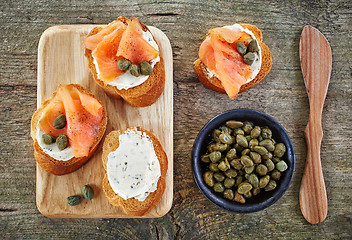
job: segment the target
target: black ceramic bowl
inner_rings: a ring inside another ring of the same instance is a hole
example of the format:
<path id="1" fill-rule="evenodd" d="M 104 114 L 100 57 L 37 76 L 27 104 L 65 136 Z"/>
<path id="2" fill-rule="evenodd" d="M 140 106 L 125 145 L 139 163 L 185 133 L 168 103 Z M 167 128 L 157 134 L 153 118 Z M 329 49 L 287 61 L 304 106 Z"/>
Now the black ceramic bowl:
<path id="1" fill-rule="evenodd" d="M 207 199 L 219 207 L 232 212 L 243 213 L 248 213 L 262 210 L 272 205 L 283 195 L 290 185 L 293 175 L 295 167 L 295 157 L 293 145 L 286 131 L 275 119 L 264 113 L 255 110 L 247 109 L 238 109 L 225 112 L 211 119 L 201 130 L 194 142 L 192 154 L 192 166 L 193 174 L 196 184 Z M 252 122 L 255 126 L 265 127 L 266 126 L 272 130 L 272 137 L 278 142 L 283 142 L 286 146 L 286 152 L 282 158 L 287 163 L 288 168 L 277 182 L 277 187 L 272 191 L 261 191 L 258 195 L 246 200 L 246 204 L 243 204 L 230 200 L 224 198 L 221 193 L 217 193 L 207 186 L 203 179 L 203 174 L 205 173 L 207 164 L 201 161 L 200 157 L 207 152 L 207 145 L 211 142 L 213 130 L 225 124 L 229 120 L 248 121 Z"/>

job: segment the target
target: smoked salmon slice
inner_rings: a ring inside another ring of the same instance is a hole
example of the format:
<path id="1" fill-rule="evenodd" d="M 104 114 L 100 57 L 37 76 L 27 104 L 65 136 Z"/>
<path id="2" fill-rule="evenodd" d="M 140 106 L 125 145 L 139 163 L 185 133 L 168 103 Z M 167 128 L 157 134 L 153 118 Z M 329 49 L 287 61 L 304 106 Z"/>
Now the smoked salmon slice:
<path id="1" fill-rule="evenodd" d="M 59 88 L 55 97 L 52 101 L 46 108 L 39 122 L 39 128 L 42 132 L 50 134 L 56 137 L 62 134 L 66 135 L 73 150 L 73 154 L 76 158 L 81 157 L 88 156 L 90 148 L 92 145 L 99 131 L 99 126 L 103 116 L 103 107 L 97 99 L 87 94 L 81 92 L 72 85 L 61 85 Z M 55 129 L 53 126 L 54 119 L 61 114 L 65 114 L 67 123 L 63 129 Z"/>
<path id="2" fill-rule="evenodd" d="M 210 29 L 208 35 L 201 45 L 199 51 L 199 57 L 201 61 L 207 68 L 215 73 L 223 86 L 230 99 L 235 99 L 237 96 L 241 86 L 246 83 L 246 80 L 251 77 L 253 72 L 252 68 L 243 62 L 243 56 L 239 54 L 236 48 L 236 44 L 239 40 L 247 46 L 251 37 L 249 34 L 239 31 L 234 31 L 227 28 L 213 28 L 215 29 Z"/>
<path id="3" fill-rule="evenodd" d="M 83 41 L 86 48 L 92 51 L 92 54 L 98 67 L 98 77 L 106 84 L 114 80 L 125 72 L 116 67 L 118 60 L 124 58 L 129 60 L 132 64 L 139 64 L 143 61 L 149 61 L 158 57 L 159 51 L 149 44 L 147 40 L 143 38 L 144 30 L 137 18 L 133 18 L 123 22 L 118 19 L 107 26 L 94 35 L 89 36 Z"/>

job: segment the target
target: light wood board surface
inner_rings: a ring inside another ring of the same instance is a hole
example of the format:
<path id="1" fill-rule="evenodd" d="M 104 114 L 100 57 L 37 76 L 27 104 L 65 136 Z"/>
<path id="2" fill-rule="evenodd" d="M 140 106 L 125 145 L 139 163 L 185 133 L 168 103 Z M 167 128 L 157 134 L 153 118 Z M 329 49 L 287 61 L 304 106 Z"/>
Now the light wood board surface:
<path id="1" fill-rule="evenodd" d="M 150 218 L 160 217 L 166 214 L 172 206 L 173 192 L 173 77 L 172 52 L 169 40 L 163 32 L 156 28 L 150 27 L 151 31 L 158 43 L 165 65 L 165 89 L 160 98 L 151 106 L 143 108 L 132 107 L 121 99 L 114 99 L 108 96 L 95 82 L 91 74 L 84 56 L 83 40 L 95 25 L 72 25 L 70 26 L 55 26 L 48 29 L 41 36 L 38 49 L 38 74 L 37 107 L 55 91 L 60 84 L 76 83 L 86 87 L 88 91 L 94 94 L 103 104 L 107 111 L 108 119 L 106 134 L 113 130 L 124 130 L 129 127 L 139 126 L 152 132 L 160 141 L 168 157 L 168 171 L 166 177 L 166 188 L 163 196 L 157 206 L 143 217 Z M 102 190 L 101 184 L 105 173 L 101 158 L 103 137 L 101 144 L 96 152 L 88 162 L 75 172 L 61 176 L 57 176 L 47 173 L 37 165 L 36 196 L 37 207 L 42 214 L 49 217 L 74 218 L 130 218 L 121 208 L 110 205 Z M 67 204 L 66 197 L 81 193 L 82 186 L 87 184 L 93 187 L 95 194 L 91 201 L 84 199 L 76 206 L 72 207 Z"/>

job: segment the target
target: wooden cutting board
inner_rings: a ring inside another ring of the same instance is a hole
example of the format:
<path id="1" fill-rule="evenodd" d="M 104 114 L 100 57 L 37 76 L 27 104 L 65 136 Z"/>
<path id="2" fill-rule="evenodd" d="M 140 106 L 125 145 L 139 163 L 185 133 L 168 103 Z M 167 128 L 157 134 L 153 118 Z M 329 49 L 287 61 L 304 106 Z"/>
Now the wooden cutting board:
<path id="1" fill-rule="evenodd" d="M 160 98 L 151 106 L 143 108 L 132 107 L 121 99 L 114 99 L 108 96 L 95 82 L 88 68 L 87 61 L 84 56 L 83 40 L 95 25 L 71 25 L 69 26 L 55 26 L 48 29 L 41 36 L 38 49 L 38 70 L 37 107 L 39 108 L 42 101 L 50 97 L 60 84 L 78 83 L 84 86 L 103 103 L 107 111 L 108 118 L 106 134 L 115 129 L 124 130 L 128 127 L 139 126 L 148 130 L 158 137 L 168 157 L 168 169 L 166 177 L 166 188 L 163 196 L 157 206 L 143 218 L 154 218 L 163 216 L 169 211 L 172 205 L 173 193 L 173 74 L 172 51 L 169 40 L 163 32 L 154 27 L 149 27 L 159 46 L 165 65 L 165 89 Z M 121 208 L 110 205 L 102 190 L 102 181 L 105 173 L 101 158 L 103 138 L 99 148 L 88 162 L 75 172 L 62 176 L 57 176 L 47 173 L 37 165 L 36 194 L 36 203 L 40 212 L 47 217 L 72 218 L 131 218 Z M 82 186 L 87 184 L 92 186 L 95 193 L 94 198 L 90 201 L 83 199 L 79 205 L 72 207 L 67 204 L 66 197 L 81 193 Z"/>

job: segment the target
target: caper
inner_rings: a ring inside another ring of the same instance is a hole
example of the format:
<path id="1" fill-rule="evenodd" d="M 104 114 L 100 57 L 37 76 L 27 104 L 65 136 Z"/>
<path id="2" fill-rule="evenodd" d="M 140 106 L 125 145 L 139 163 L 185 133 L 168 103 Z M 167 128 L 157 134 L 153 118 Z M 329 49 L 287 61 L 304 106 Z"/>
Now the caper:
<path id="1" fill-rule="evenodd" d="M 261 178 L 260 177 L 259 183 L 259 187 L 261 188 L 265 188 L 267 184 L 268 184 L 270 180 L 270 176 L 267 175 L 265 176 Z"/>
<path id="2" fill-rule="evenodd" d="M 249 154 L 254 163 L 257 163 L 255 164 L 261 163 L 261 155 L 259 153 L 255 152 L 250 152 L 250 154 Z"/>
<path id="3" fill-rule="evenodd" d="M 259 187 L 259 180 L 256 174 L 253 173 L 249 175 L 248 180 L 251 185 L 252 183 L 252 186 L 256 188 Z"/>
<path id="4" fill-rule="evenodd" d="M 245 132 L 241 129 L 236 129 L 234 132 L 235 135 L 245 135 Z"/>
<path id="5" fill-rule="evenodd" d="M 230 161 L 236 158 L 236 150 L 237 149 L 233 148 L 229 150 L 226 155 L 226 158 Z"/>
<path id="6" fill-rule="evenodd" d="M 236 138 L 237 144 L 239 144 L 241 146 L 246 148 L 247 146 L 248 148 L 248 142 L 246 138 L 244 137 L 246 136 L 241 135 L 237 135 Z"/>
<path id="7" fill-rule="evenodd" d="M 214 182 L 213 173 L 214 172 L 208 171 L 204 173 L 203 177 L 205 182 L 208 186 L 212 187 L 214 186 Z"/>
<path id="8" fill-rule="evenodd" d="M 259 142 L 259 146 L 263 146 L 269 151 L 274 151 L 275 149 L 275 147 L 273 143 L 270 139 L 264 139 L 263 141 Z"/>
<path id="9" fill-rule="evenodd" d="M 274 155 L 280 158 L 283 156 L 286 151 L 286 148 L 284 144 L 283 143 L 279 143 L 275 145 Z"/>
<path id="10" fill-rule="evenodd" d="M 255 196 L 259 194 L 260 192 L 260 188 L 259 187 L 255 187 L 252 189 L 252 193 L 254 197 Z"/>
<path id="11" fill-rule="evenodd" d="M 142 75 L 151 75 L 153 71 L 153 69 L 149 63 L 145 61 L 142 61 L 140 64 L 140 71 Z"/>
<path id="12" fill-rule="evenodd" d="M 251 158 L 246 155 L 242 156 L 241 157 L 241 161 L 242 165 L 244 165 L 246 167 L 250 167 L 254 165 L 253 160 L 252 162 Z"/>
<path id="13" fill-rule="evenodd" d="M 287 170 L 288 167 L 286 163 L 282 160 L 275 165 L 277 170 L 281 171 L 279 172 L 285 172 L 283 171 Z"/>
<path id="14" fill-rule="evenodd" d="M 230 164 L 232 167 L 238 170 L 240 170 L 244 167 L 243 166 L 241 162 L 240 159 L 235 159 L 231 161 Z"/>
<path id="15" fill-rule="evenodd" d="M 233 143 L 234 141 L 233 137 L 228 133 L 226 132 L 224 132 L 220 134 L 219 137 L 220 142 L 224 143 L 225 144 L 229 144 L 229 145 Z"/>
<path id="16" fill-rule="evenodd" d="M 256 139 L 251 139 L 249 142 L 249 147 L 252 152 L 254 148 L 254 147 L 259 145 L 259 141 Z"/>
<path id="17" fill-rule="evenodd" d="M 233 130 L 230 128 L 226 126 L 221 126 L 220 129 L 222 132 L 227 132 L 228 134 L 232 134 Z"/>
<path id="18" fill-rule="evenodd" d="M 259 48 L 256 40 L 254 39 L 250 41 L 247 47 L 248 52 L 255 52 L 259 51 Z"/>
<path id="19" fill-rule="evenodd" d="M 236 43 L 236 48 L 239 54 L 240 53 L 242 56 L 245 55 L 247 51 L 247 47 L 246 46 L 243 42 L 239 41 Z"/>
<path id="20" fill-rule="evenodd" d="M 231 128 L 234 129 L 235 129 L 239 128 L 243 126 L 243 123 L 239 121 L 231 120 L 230 120 L 226 122 L 226 125 Z"/>
<path id="21" fill-rule="evenodd" d="M 263 156 L 264 155 L 268 153 L 268 151 L 265 147 L 261 146 L 255 146 L 253 149 L 253 150 Z"/>
<path id="22" fill-rule="evenodd" d="M 270 172 L 274 170 L 275 169 L 275 165 L 272 161 L 272 160 L 269 159 L 264 162 L 264 163 L 267 167 L 268 168 L 268 172 Z"/>
<path id="23" fill-rule="evenodd" d="M 216 182 L 213 187 L 214 191 L 217 192 L 223 192 L 224 191 L 224 187 L 222 183 L 218 182 Z"/>
<path id="24" fill-rule="evenodd" d="M 209 155 L 209 158 L 211 162 L 215 163 L 219 161 L 220 161 L 221 157 L 221 152 L 217 151 L 213 151 L 215 152 L 211 152 Z"/>
<path id="25" fill-rule="evenodd" d="M 213 151 L 218 151 L 222 152 L 226 150 L 228 146 L 227 144 L 215 143 L 213 147 Z"/>
<path id="26" fill-rule="evenodd" d="M 225 161 L 221 161 L 218 165 L 218 167 L 221 171 L 225 171 L 229 169 L 230 167 L 231 166 L 227 165 Z"/>
<path id="27" fill-rule="evenodd" d="M 58 147 L 61 151 L 65 149 L 67 147 L 68 143 L 68 139 L 66 135 L 62 134 L 58 136 L 56 140 L 56 143 Z"/>
<path id="28" fill-rule="evenodd" d="M 76 206 L 81 200 L 81 196 L 79 195 L 72 195 L 74 196 L 69 196 L 66 200 L 69 205 L 72 206 Z"/>
<path id="29" fill-rule="evenodd" d="M 55 139 L 52 135 L 48 134 L 44 134 L 42 135 L 42 139 L 44 143 L 44 144 L 49 145 L 55 142 Z"/>
<path id="30" fill-rule="evenodd" d="M 256 173 L 257 171 L 258 175 L 263 176 L 267 174 L 268 170 L 267 166 L 266 166 L 263 164 L 259 164 L 256 168 Z"/>
<path id="31" fill-rule="evenodd" d="M 214 179 L 219 182 L 222 182 L 225 178 L 224 174 L 220 172 L 217 172 L 213 174 Z"/>
<path id="32" fill-rule="evenodd" d="M 258 126 L 257 126 L 253 128 L 250 133 L 252 138 L 258 138 L 260 136 L 261 132 L 261 128 Z"/>
<path id="33" fill-rule="evenodd" d="M 261 136 L 263 135 L 260 135 L 258 138 L 258 140 L 259 142 L 265 139 Z"/>
<path id="34" fill-rule="evenodd" d="M 94 191 L 92 187 L 88 185 L 84 185 L 82 188 L 82 191 L 83 197 L 87 199 L 87 200 L 91 200 L 92 199 L 94 195 Z"/>
<path id="35" fill-rule="evenodd" d="M 246 193 L 252 189 L 253 187 L 250 183 L 245 182 L 241 183 L 238 187 L 238 193 L 242 194 Z"/>
<path id="36" fill-rule="evenodd" d="M 250 134 L 250 133 L 253 128 L 253 124 L 247 121 L 244 123 L 244 126 L 242 128 L 245 133 Z"/>
<path id="37" fill-rule="evenodd" d="M 250 167 L 245 167 L 244 169 L 247 174 L 249 174 L 253 172 L 255 167 L 254 165 Z"/>
<path id="38" fill-rule="evenodd" d="M 246 135 L 245 138 L 246 138 L 248 142 L 252 139 L 250 135 Z"/>
<path id="39" fill-rule="evenodd" d="M 128 70 L 131 64 L 131 62 L 129 60 L 125 59 L 120 59 L 117 64 L 119 69 L 123 71 L 124 71 Z"/>
<path id="40" fill-rule="evenodd" d="M 237 171 L 234 169 L 229 169 L 226 171 L 225 172 L 226 177 L 231 178 L 233 178 L 237 176 Z"/>
<path id="41" fill-rule="evenodd" d="M 214 163 L 210 163 L 209 165 L 209 169 L 213 172 L 218 172 L 219 171 L 218 164 Z"/>
<path id="42" fill-rule="evenodd" d="M 247 198 L 251 198 L 252 197 L 252 193 L 253 192 L 249 191 L 248 192 L 243 194 L 244 197 Z"/>
<path id="43" fill-rule="evenodd" d="M 254 53 L 250 52 L 249 52 L 245 54 L 244 57 L 244 62 L 248 65 L 252 65 L 255 59 L 256 58 Z"/>
<path id="44" fill-rule="evenodd" d="M 227 188 L 230 188 L 234 186 L 236 181 L 235 180 L 234 178 L 226 178 L 224 182 L 224 186 Z"/>
<path id="45" fill-rule="evenodd" d="M 233 200 L 234 196 L 234 194 L 233 190 L 229 189 L 226 189 L 223 194 L 225 198 L 230 199 L 228 200 Z"/>
<path id="46" fill-rule="evenodd" d="M 216 151 L 214 149 L 215 143 L 210 143 L 207 147 L 209 152 L 211 152 Z"/>
<path id="47" fill-rule="evenodd" d="M 221 131 L 219 129 L 215 129 L 213 132 L 213 137 L 215 142 L 220 142 L 219 136 L 221 133 Z"/>
<path id="48" fill-rule="evenodd" d="M 241 184 L 243 182 L 244 178 L 243 176 L 239 175 L 238 176 L 237 175 L 235 179 L 236 181 L 235 186 L 238 187 L 240 183 Z"/>
<path id="49" fill-rule="evenodd" d="M 272 180 L 271 179 L 264 189 L 268 191 L 274 190 L 276 187 L 277 186 L 276 181 Z"/>
<path id="50" fill-rule="evenodd" d="M 272 159 L 273 158 L 273 154 L 270 152 L 267 153 L 262 156 L 262 158 L 265 160 Z"/>
<path id="51" fill-rule="evenodd" d="M 245 149 L 241 152 L 242 157 L 244 155 L 248 155 L 250 153 L 250 149 L 247 148 Z"/>
<path id="52" fill-rule="evenodd" d="M 242 194 L 238 193 L 238 191 L 236 191 L 235 194 L 234 201 L 244 204 L 245 203 L 245 199 Z"/>
<path id="53" fill-rule="evenodd" d="M 271 178 L 274 180 L 278 180 L 281 176 L 281 172 L 276 169 L 274 169 L 271 173 Z"/>
<path id="54" fill-rule="evenodd" d="M 263 139 L 270 139 L 272 136 L 272 131 L 268 128 L 263 128 L 262 131 L 261 135 Z"/>
<path id="55" fill-rule="evenodd" d="M 131 74 L 132 75 L 136 77 L 139 77 L 140 75 L 140 68 L 139 66 L 135 64 L 131 64 L 129 68 L 129 70 Z"/>
<path id="56" fill-rule="evenodd" d="M 56 129 L 61 129 L 65 127 L 67 122 L 66 121 L 66 116 L 63 114 L 62 114 L 57 117 L 55 119 L 53 123 L 53 127 Z"/>
<path id="57" fill-rule="evenodd" d="M 201 161 L 205 163 L 209 163 L 210 161 L 209 154 L 203 154 L 201 157 Z"/>

